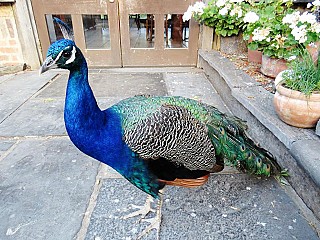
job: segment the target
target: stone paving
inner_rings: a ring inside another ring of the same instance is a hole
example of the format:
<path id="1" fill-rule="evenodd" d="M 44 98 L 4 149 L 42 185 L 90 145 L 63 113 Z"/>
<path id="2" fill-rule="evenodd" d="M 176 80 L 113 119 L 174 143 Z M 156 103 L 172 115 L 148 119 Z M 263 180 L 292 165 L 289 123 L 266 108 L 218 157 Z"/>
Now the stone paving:
<path id="1" fill-rule="evenodd" d="M 0 240 L 77 239 L 96 240 L 115 239 L 135 239 L 139 232 L 147 225 L 143 222 L 137 223 L 138 218 L 124 220 L 120 218 L 130 211 L 130 204 L 143 204 L 147 195 L 137 189 L 110 168 L 83 154 L 74 147 L 65 132 L 63 118 L 64 93 L 68 74 L 66 71 L 50 71 L 40 76 L 33 71 L 11 75 L 0 76 L 0 220 Z M 289 186 L 282 186 L 273 179 L 260 179 L 242 174 L 228 168 L 221 173 L 212 175 L 207 184 L 199 188 L 189 189 L 174 187 L 166 187 L 164 193 L 160 239 L 318 239 L 317 232 L 313 229 L 314 221 L 313 216 L 297 197 Z M 116 69 L 92 70 L 89 75 L 90 81 L 101 108 L 105 108 L 123 98 L 139 94 L 172 95 L 180 95 L 200 100 L 216 106 L 225 113 L 229 111 L 201 70 L 192 68 L 149 68 L 147 69 Z M 156 239 L 155 231 L 151 231 L 144 239 Z"/>

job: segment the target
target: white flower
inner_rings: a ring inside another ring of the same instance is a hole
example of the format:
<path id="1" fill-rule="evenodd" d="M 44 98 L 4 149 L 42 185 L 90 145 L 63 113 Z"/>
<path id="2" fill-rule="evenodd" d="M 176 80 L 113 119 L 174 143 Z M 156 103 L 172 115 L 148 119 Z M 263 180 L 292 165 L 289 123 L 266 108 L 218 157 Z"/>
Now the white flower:
<path id="1" fill-rule="evenodd" d="M 307 45 L 312 48 L 317 48 L 317 45 L 313 42 L 312 42 Z"/>
<path id="2" fill-rule="evenodd" d="M 227 7 L 225 7 L 221 9 L 220 8 L 219 13 L 220 15 L 225 16 L 228 12 L 228 11 Z"/>
<path id="3" fill-rule="evenodd" d="M 193 6 L 190 5 L 187 10 L 183 15 L 183 17 L 182 17 L 184 22 L 190 20 L 193 14 Z"/>
<path id="4" fill-rule="evenodd" d="M 292 61 L 296 59 L 298 57 L 296 56 L 291 56 L 286 60 L 291 61 Z"/>
<path id="5" fill-rule="evenodd" d="M 241 8 L 238 12 L 238 17 L 241 18 L 243 14 L 243 12 Z"/>
<path id="6" fill-rule="evenodd" d="M 259 29 L 255 29 L 252 34 L 253 34 L 252 39 L 254 41 L 262 41 L 266 39 L 270 32 L 270 29 L 268 28 L 263 29 L 257 28 Z M 270 40 L 269 37 L 268 40 Z"/>
<path id="7" fill-rule="evenodd" d="M 293 30 L 292 28 L 291 34 L 296 38 L 294 39 L 300 42 L 298 43 L 303 43 L 307 40 L 307 36 L 306 25 L 302 25 L 298 27 L 295 27 Z"/>
<path id="8" fill-rule="evenodd" d="M 225 5 L 226 4 L 226 0 L 218 0 L 216 3 L 217 8 L 218 7 L 221 7 Z"/>
<path id="9" fill-rule="evenodd" d="M 234 9 L 235 13 L 237 14 L 239 18 L 242 17 L 243 12 L 240 6 L 235 6 Z"/>
<path id="10" fill-rule="evenodd" d="M 254 23 L 258 21 L 259 20 L 259 16 L 254 12 L 251 12 L 251 11 L 247 13 L 246 14 L 243 20 L 243 21 L 247 23 Z"/>
<path id="11" fill-rule="evenodd" d="M 292 28 L 296 27 L 297 24 L 299 20 L 300 14 L 298 11 L 296 11 L 291 14 L 287 14 L 282 20 L 283 23 L 285 24 L 289 24 L 289 27 Z"/>
<path id="12" fill-rule="evenodd" d="M 313 6 L 320 7 L 320 0 L 316 0 L 312 2 Z"/>
<path id="13" fill-rule="evenodd" d="M 192 16 L 196 15 L 200 15 L 200 17 L 203 13 L 203 9 L 205 8 L 205 4 L 202 2 L 195 2 L 194 6 L 190 5 L 187 10 L 184 14 L 183 16 L 183 20 L 184 22 L 190 20 Z"/>
<path id="14" fill-rule="evenodd" d="M 299 21 L 303 22 L 301 23 L 307 23 L 305 22 L 312 24 L 314 24 L 316 21 L 316 16 L 313 14 L 306 12 L 305 12 L 299 17 Z"/>
<path id="15" fill-rule="evenodd" d="M 316 33 L 320 33 L 320 23 L 319 22 L 315 22 L 317 23 L 312 24 L 310 29 L 311 31 Z"/>
<path id="16" fill-rule="evenodd" d="M 242 17 L 242 10 L 240 6 L 234 6 L 234 8 L 230 11 L 230 15 L 233 16 L 237 14 L 239 16 L 237 17 Z"/>
<path id="17" fill-rule="evenodd" d="M 312 6 L 317 7 L 319 7 L 320 5 L 320 0 L 316 0 L 311 3 L 308 3 L 307 6 L 307 8 L 311 8 Z"/>
<path id="18" fill-rule="evenodd" d="M 231 0 L 230 2 L 236 3 L 240 3 L 244 1 L 245 0 Z"/>
<path id="19" fill-rule="evenodd" d="M 230 16 L 234 16 L 236 13 L 235 9 L 232 9 L 230 12 Z"/>
<path id="20" fill-rule="evenodd" d="M 205 4 L 202 2 L 196 2 L 193 7 L 193 12 L 199 15 L 202 15 L 203 13 L 203 9 L 205 8 Z"/>

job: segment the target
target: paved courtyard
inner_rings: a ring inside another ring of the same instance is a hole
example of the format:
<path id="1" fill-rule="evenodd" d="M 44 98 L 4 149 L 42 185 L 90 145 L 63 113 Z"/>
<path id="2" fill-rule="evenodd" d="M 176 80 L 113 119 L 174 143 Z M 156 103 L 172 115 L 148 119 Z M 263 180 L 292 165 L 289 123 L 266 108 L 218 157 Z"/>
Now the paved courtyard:
<path id="1" fill-rule="evenodd" d="M 35 70 L 14 75 L 0 76 L 0 220 L 0 240 L 77 239 L 81 240 L 134 239 L 147 223 L 137 223 L 138 218 L 124 220 L 120 218 L 130 211 L 130 204 L 143 204 L 147 195 L 130 184 L 113 170 L 78 151 L 69 140 L 64 127 L 63 116 L 64 100 L 68 71 L 50 71 L 40 76 Z M 311 223 L 314 219 L 289 186 L 282 186 L 274 179 L 260 179 L 241 174 L 232 169 L 228 168 L 221 173 L 212 175 L 206 185 L 193 189 L 166 187 L 164 193 L 160 239 L 297 239 L 319 239 Z M 179 95 L 200 100 L 218 107 L 221 111 L 228 112 L 220 97 L 207 79 L 202 70 L 191 68 L 156 68 L 140 69 L 119 69 L 91 70 L 89 76 L 91 85 L 102 109 L 106 108 L 121 99 L 139 94 L 168 95 Z M 144 239 L 156 239 L 155 231 L 151 231 Z"/>

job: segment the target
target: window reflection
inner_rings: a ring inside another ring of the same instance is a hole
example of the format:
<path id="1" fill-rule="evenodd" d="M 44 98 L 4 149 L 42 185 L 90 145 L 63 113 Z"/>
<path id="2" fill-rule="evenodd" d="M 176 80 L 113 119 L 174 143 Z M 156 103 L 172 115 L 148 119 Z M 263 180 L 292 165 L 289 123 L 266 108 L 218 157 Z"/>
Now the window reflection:
<path id="1" fill-rule="evenodd" d="M 189 21 L 185 22 L 183 22 L 182 18 L 183 14 L 165 14 L 164 17 L 164 35 L 165 47 L 168 48 L 188 48 L 189 36 Z"/>
<path id="2" fill-rule="evenodd" d="M 83 26 L 85 38 L 86 48 L 89 49 L 110 49 L 110 36 L 108 20 L 108 16 L 106 15 L 82 15 L 83 22 Z"/>
<path id="3" fill-rule="evenodd" d="M 130 43 L 130 47 L 133 48 L 153 48 L 154 46 L 154 40 L 155 26 L 154 15 L 152 14 L 130 14 L 129 17 L 129 21 Z"/>

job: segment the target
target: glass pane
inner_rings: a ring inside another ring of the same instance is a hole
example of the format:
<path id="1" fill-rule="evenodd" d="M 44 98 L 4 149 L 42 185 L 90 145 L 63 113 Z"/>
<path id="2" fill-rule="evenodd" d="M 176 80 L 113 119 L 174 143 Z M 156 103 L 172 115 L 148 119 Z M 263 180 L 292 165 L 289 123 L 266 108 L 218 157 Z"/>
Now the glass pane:
<path id="1" fill-rule="evenodd" d="M 130 47 L 133 48 L 153 48 L 154 46 L 154 40 L 155 26 L 154 15 L 152 14 L 133 14 L 129 15 L 129 21 L 130 43 Z"/>
<path id="2" fill-rule="evenodd" d="M 183 14 L 167 14 L 165 15 L 164 16 L 164 35 L 165 47 L 168 48 L 188 48 L 189 34 L 189 21 L 183 22 L 182 18 Z"/>
<path id="3" fill-rule="evenodd" d="M 83 26 L 85 38 L 86 48 L 89 49 L 110 49 L 110 36 L 108 20 L 108 16 L 106 15 L 82 15 L 83 21 Z"/>
<path id="4" fill-rule="evenodd" d="M 72 29 L 73 29 L 72 24 L 71 15 L 55 15 L 47 14 L 46 17 L 47 26 L 49 35 L 50 41 L 51 44 L 56 41 L 63 38 L 63 36 L 59 26 L 53 22 L 53 18 L 56 17 L 60 19 L 64 22 Z"/>

